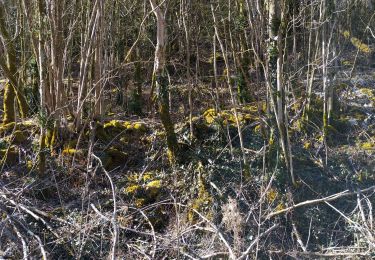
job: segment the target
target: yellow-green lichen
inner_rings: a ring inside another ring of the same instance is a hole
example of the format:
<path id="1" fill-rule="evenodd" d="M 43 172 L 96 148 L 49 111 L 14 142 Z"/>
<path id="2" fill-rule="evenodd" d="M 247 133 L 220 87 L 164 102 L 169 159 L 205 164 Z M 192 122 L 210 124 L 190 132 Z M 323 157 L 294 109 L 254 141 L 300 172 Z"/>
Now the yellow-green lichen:
<path id="1" fill-rule="evenodd" d="M 259 123 L 259 125 L 256 125 L 254 129 L 254 132 L 260 134 L 262 129 L 262 127 Z"/>
<path id="2" fill-rule="evenodd" d="M 269 203 L 273 203 L 278 197 L 279 195 L 276 189 L 272 188 L 270 188 L 266 194 L 266 199 Z"/>
<path id="3" fill-rule="evenodd" d="M 151 188 L 161 188 L 161 182 L 162 184 L 161 180 L 155 180 L 153 181 L 152 181 L 146 184 L 146 187 Z"/>
<path id="4" fill-rule="evenodd" d="M 152 180 L 153 176 L 153 174 L 149 172 L 142 175 L 144 176 L 142 178 L 144 182 L 146 182 Z"/>
<path id="5" fill-rule="evenodd" d="M 28 171 L 30 171 L 34 168 L 34 164 L 35 165 L 33 161 L 29 160 L 26 162 L 26 167 Z"/>
<path id="6" fill-rule="evenodd" d="M 311 143 L 307 141 L 303 143 L 303 147 L 307 150 L 311 148 Z"/>
<path id="7" fill-rule="evenodd" d="M 103 124 L 104 129 L 113 128 L 124 128 L 124 127 L 123 123 L 118 120 L 112 120 L 108 122 Z"/>
<path id="8" fill-rule="evenodd" d="M 351 37 L 350 31 L 346 30 L 340 33 L 346 38 L 344 39 L 350 40 L 353 45 L 360 51 L 364 53 L 371 53 L 372 51 L 370 47 L 359 39 L 355 37 Z"/>
<path id="9" fill-rule="evenodd" d="M 82 155 L 84 153 L 80 150 L 79 150 L 72 148 L 67 148 L 63 150 L 62 153 L 63 155 L 68 156 L 78 155 Z"/>
<path id="10" fill-rule="evenodd" d="M 136 130 L 143 132 L 147 131 L 146 130 L 146 128 L 145 124 L 144 124 L 140 122 L 137 122 L 133 124 L 133 129 Z"/>
<path id="11" fill-rule="evenodd" d="M 212 124 L 215 120 L 217 116 L 217 114 L 215 110 L 215 109 L 212 108 L 207 110 L 203 113 L 203 115 L 207 124 Z"/>
<path id="12" fill-rule="evenodd" d="M 128 194 L 132 194 L 136 193 L 140 188 L 141 190 L 141 186 L 137 185 L 133 185 L 126 187 L 124 191 L 126 191 L 124 192 Z"/>
<path id="13" fill-rule="evenodd" d="M 361 94 L 365 95 L 369 98 L 371 99 L 375 97 L 375 91 L 373 89 L 367 88 L 362 88 L 359 90 L 361 93 Z"/>
<path id="14" fill-rule="evenodd" d="M 125 194 L 130 195 L 135 199 L 135 204 L 137 207 L 141 207 L 149 203 L 153 203 L 160 192 L 162 188 L 162 182 L 160 179 L 156 178 L 155 173 L 151 172 L 147 172 L 142 174 L 132 174 L 127 177 L 127 184 L 124 190 Z"/>
<path id="15" fill-rule="evenodd" d="M 124 128 L 128 128 L 126 127 L 131 126 L 131 122 L 127 121 L 124 121 L 122 124 Z"/>
<path id="16" fill-rule="evenodd" d="M 351 43 L 360 51 L 364 53 L 370 53 L 371 51 L 370 47 L 366 44 L 364 43 L 359 39 L 355 37 L 352 37 L 351 39 Z"/>
<path id="17" fill-rule="evenodd" d="M 140 199 L 136 199 L 135 202 L 135 206 L 139 208 L 143 207 L 146 203 L 146 199 L 142 198 L 138 198 Z"/>
<path id="18" fill-rule="evenodd" d="M 148 183 L 147 183 L 145 188 L 148 193 L 149 198 L 150 197 L 153 197 L 157 195 L 159 192 L 162 186 L 162 182 L 159 180 L 155 180 Z"/>
<path id="19" fill-rule="evenodd" d="M 17 125 L 16 124 L 15 122 L 11 122 L 11 123 L 2 124 L 0 127 L 0 133 L 8 132 L 9 131 L 13 129 L 15 129 L 13 128 Z"/>
<path id="20" fill-rule="evenodd" d="M 370 142 L 365 142 L 361 144 L 361 148 L 365 150 L 374 150 L 375 148 L 375 143 L 373 142 L 372 142 L 368 141 Z"/>

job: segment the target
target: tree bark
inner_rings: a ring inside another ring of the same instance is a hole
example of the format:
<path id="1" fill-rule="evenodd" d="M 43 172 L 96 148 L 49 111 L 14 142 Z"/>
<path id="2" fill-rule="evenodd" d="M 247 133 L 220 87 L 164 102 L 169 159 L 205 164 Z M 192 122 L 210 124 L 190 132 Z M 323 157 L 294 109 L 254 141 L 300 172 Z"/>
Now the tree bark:
<path id="1" fill-rule="evenodd" d="M 284 119 L 285 103 L 285 89 L 283 81 L 283 45 L 282 47 L 283 39 L 282 20 L 284 19 L 285 1 L 279 2 L 275 0 L 268 0 L 269 15 L 268 30 L 269 34 L 268 49 L 268 63 L 266 71 L 267 76 L 268 88 L 272 109 L 274 113 L 279 136 L 279 142 L 284 156 L 285 164 L 290 174 L 292 184 L 296 185 L 293 169 L 291 151 L 290 147 L 288 147 L 289 142 L 287 132 L 287 125 Z"/>
<path id="2" fill-rule="evenodd" d="M 157 43 L 155 52 L 154 65 L 154 69 L 153 78 L 154 76 L 157 91 L 158 105 L 159 114 L 164 128 L 166 133 L 169 160 L 173 165 L 176 160 L 178 151 L 178 146 L 177 139 L 176 135 L 174 131 L 174 125 L 171 119 L 169 108 L 169 84 L 165 69 L 166 59 L 166 43 L 167 39 L 166 28 L 166 22 L 163 8 L 154 0 L 150 0 L 151 7 L 156 18 L 157 26 Z"/>
<path id="3" fill-rule="evenodd" d="M 3 1 L 0 1 L 0 34 L 4 42 L 5 50 L 6 61 L 1 57 L 0 65 L 5 75 L 9 81 L 4 87 L 4 104 L 3 102 L 4 112 L 3 123 L 5 124 L 15 121 L 16 113 L 14 105 L 17 98 L 17 101 L 21 118 L 25 118 L 28 113 L 28 106 L 19 83 L 18 76 L 16 61 L 16 51 L 12 40 L 6 27 L 5 19 L 5 7 Z M 1 54 L 3 54 L 3 50 Z"/>

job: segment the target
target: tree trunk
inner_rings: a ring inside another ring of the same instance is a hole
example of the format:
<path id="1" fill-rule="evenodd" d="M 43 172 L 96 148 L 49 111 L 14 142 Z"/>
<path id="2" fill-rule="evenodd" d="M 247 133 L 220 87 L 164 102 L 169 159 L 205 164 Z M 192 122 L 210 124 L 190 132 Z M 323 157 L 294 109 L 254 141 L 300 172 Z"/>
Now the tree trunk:
<path id="1" fill-rule="evenodd" d="M 290 172 L 291 182 L 296 185 L 291 159 L 292 159 L 290 146 L 288 148 L 289 141 L 288 139 L 286 123 L 284 119 L 285 103 L 285 95 L 283 79 L 283 45 L 282 47 L 283 40 L 282 21 L 285 9 L 285 2 L 280 3 L 277 5 L 277 0 L 269 0 L 269 22 L 268 24 L 269 30 L 268 63 L 267 74 L 269 85 L 268 89 L 272 108 L 274 113 L 279 136 L 279 140 L 287 169 Z"/>
<path id="2" fill-rule="evenodd" d="M 177 156 L 178 150 L 178 146 L 177 139 L 176 135 L 174 131 L 174 125 L 171 119 L 169 108 L 169 84 L 165 69 L 166 59 L 166 42 L 167 38 L 166 29 L 166 23 L 164 15 L 164 11 L 161 6 L 157 4 L 156 0 L 150 0 L 150 3 L 157 21 L 157 43 L 155 52 L 154 67 L 154 71 L 153 76 L 155 80 L 155 85 L 157 90 L 158 96 L 158 108 L 161 120 L 166 133 L 167 141 L 169 162 L 170 161 L 173 165 Z"/>
<path id="3" fill-rule="evenodd" d="M 7 61 L 5 62 L 1 56 L 0 66 L 8 79 L 9 83 L 5 85 L 4 90 L 4 113 L 3 122 L 4 124 L 16 121 L 15 120 L 16 113 L 14 107 L 15 99 L 17 99 L 20 114 L 21 118 L 26 118 L 28 111 L 28 106 L 26 102 L 25 98 L 20 87 L 20 83 L 18 79 L 18 75 L 16 61 L 16 51 L 14 47 L 13 40 L 10 36 L 6 27 L 5 18 L 4 2 L 0 2 L 0 34 L 4 42 L 3 43 L 5 47 L 5 54 Z"/>

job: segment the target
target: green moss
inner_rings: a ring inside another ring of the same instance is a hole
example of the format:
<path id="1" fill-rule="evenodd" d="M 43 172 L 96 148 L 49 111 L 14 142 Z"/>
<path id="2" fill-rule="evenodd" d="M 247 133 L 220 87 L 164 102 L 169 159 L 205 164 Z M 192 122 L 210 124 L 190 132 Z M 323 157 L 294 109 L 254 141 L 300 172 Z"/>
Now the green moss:
<path id="1" fill-rule="evenodd" d="M 3 124 L 7 124 L 15 121 L 15 100 L 16 94 L 13 87 L 8 83 L 6 83 L 4 87 L 4 94 L 3 107 L 4 111 L 3 118 Z"/>
<path id="2" fill-rule="evenodd" d="M 140 198 L 135 200 L 135 205 L 136 207 L 140 208 L 146 205 L 147 200 L 143 198 Z"/>
<path id="3" fill-rule="evenodd" d="M 351 37 L 351 35 L 349 31 L 347 30 L 343 31 L 341 33 L 345 39 L 350 40 L 353 45 L 360 51 L 364 53 L 371 53 L 372 51 L 370 47 L 359 39 L 355 37 Z"/>
<path id="4" fill-rule="evenodd" d="M 126 121 L 122 123 L 123 127 L 126 128 L 129 126 L 131 126 L 131 122 L 127 121 Z"/>
<path id="5" fill-rule="evenodd" d="M 29 160 L 26 162 L 26 167 L 28 171 L 31 171 L 34 167 L 35 166 L 33 161 Z"/>
<path id="6" fill-rule="evenodd" d="M 257 104 L 252 104 L 250 105 L 244 106 L 244 111 L 248 111 L 253 113 L 257 113 L 258 112 L 258 108 Z"/>
<path id="7" fill-rule="evenodd" d="M 126 194 L 134 194 L 142 188 L 141 186 L 137 185 L 132 185 L 130 186 L 125 188 L 124 190 Z"/>
<path id="8" fill-rule="evenodd" d="M 133 124 L 133 129 L 141 132 L 145 132 L 147 129 L 145 125 L 146 124 L 144 124 L 140 122 L 137 122 Z"/>
<path id="9" fill-rule="evenodd" d="M 311 142 L 306 141 L 306 142 L 303 143 L 303 145 L 304 149 L 309 150 L 311 147 Z"/>
<path id="10" fill-rule="evenodd" d="M 63 155 L 68 156 L 79 155 L 83 155 L 83 154 L 82 150 L 77 150 L 73 148 L 67 148 L 63 150 L 62 153 Z"/>
<path id="11" fill-rule="evenodd" d="M 145 187 L 147 194 L 148 197 L 155 197 L 159 192 L 162 186 L 162 184 L 161 180 L 155 180 L 146 184 L 146 187 Z"/>
<path id="12" fill-rule="evenodd" d="M 372 51 L 370 47 L 359 39 L 355 37 L 353 37 L 350 39 L 352 44 L 360 51 L 364 53 L 371 53 Z"/>
<path id="13" fill-rule="evenodd" d="M 204 181 L 202 177 L 199 178 L 198 189 L 198 194 L 197 198 L 194 199 L 190 207 L 190 209 L 187 216 L 189 222 L 195 222 L 198 220 L 198 216 L 195 211 L 201 212 L 205 211 L 207 213 L 205 217 L 210 218 L 212 217 L 209 211 L 210 206 L 213 201 L 213 199 L 210 194 L 206 189 Z"/>
<path id="14" fill-rule="evenodd" d="M 53 145 L 54 133 L 54 129 L 52 128 L 48 128 L 50 129 L 47 129 L 45 137 L 45 141 L 46 147 L 51 148 Z"/>
<path id="15" fill-rule="evenodd" d="M 112 120 L 108 122 L 103 125 L 103 128 L 106 129 L 111 128 L 115 128 L 124 129 L 124 124 L 118 120 Z"/>
<path id="16" fill-rule="evenodd" d="M 144 182 L 145 182 L 149 181 L 153 179 L 153 173 L 149 172 L 142 175 L 144 176 L 142 178 Z"/>
<path id="17" fill-rule="evenodd" d="M 124 190 L 125 194 L 135 199 L 135 204 L 138 208 L 154 202 L 160 193 L 162 189 L 162 181 L 156 177 L 154 172 L 148 172 L 143 174 L 132 174 L 127 177 L 127 184 Z"/>
<path id="18" fill-rule="evenodd" d="M 203 113 L 203 115 L 207 124 L 212 124 L 215 120 L 217 118 L 217 114 L 215 110 L 215 109 L 212 108 L 207 110 Z"/>
<path id="19" fill-rule="evenodd" d="M 151 188 L 159 188 L 157 189 L 161 188 L 161 184 L 162 184 L 161 180 L 155 180 L 153 181 L 152 181 L 146 184 L 146 187 Z"/>
<path id="20" fill-rule="evenodd" d="M 237 126 L 237 122 L 242 125 L 259 120 L 258 111 L 258 105 L 253 103 L 252 105 L 245 106 L 237 108 L 235 112 L 234 108 L 228 110 L 224 110 L 219 113 L 216 112 L 215 109 L 211 108 L 207 110 L 203 113 L 203 117 L 204 121 L 207 125 L 216 124 L 220 124 L 224 126 L 228 125 L 233 126 Z M 237 113 L 237 119 L 235 118 Z"/>
<path id="21" fill-rule="evenodd" d="M 259 125 L 255 126 L 254 131 L 255 133 L 260 134 L 262 131 L 262 127 L 259 123 Z"/>
<path id="22" fill-rule="evenodd" d="M 0 134 L 8 132 L 13 130 L 16 124 L 15 122 L 11 122 L 11 123 L 2 124 L 0 127 Z"/>

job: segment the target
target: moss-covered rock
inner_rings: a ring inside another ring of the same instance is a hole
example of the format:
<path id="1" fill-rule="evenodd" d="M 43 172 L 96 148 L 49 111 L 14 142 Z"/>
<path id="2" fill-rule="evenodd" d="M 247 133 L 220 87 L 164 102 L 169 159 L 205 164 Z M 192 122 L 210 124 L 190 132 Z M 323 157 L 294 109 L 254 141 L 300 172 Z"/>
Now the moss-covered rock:
<path id="1" fill-rule="evenodd" d="M 140 122 L 137 122 L 133 124 L 133 129 L 140 132 L 146 132 L 147 128 L 146 128 L 145 124 L 144 124 Z"/>
<path id="2" fill-rule="evenodd" d="M 105 169 L 106 168 L 108 170 L 112 170 L 118 167 L 123 165 L 127 162 L 128 158 L 128 154 L 117 149 L 113 147 L 112 147 L 108 149 L 107 149 L 101 157 L 102 162 Z"/>
<path id="3" fill-rule="evenodd" d="M 19 153 L 18 149 L 16 146 L 12 146 L 8 149 L 1 149 L 0 152 L 1 163 L 4 163 L 9 166 L 12 166 L 18 163 Z"/>
<path id="4" fill-rule="evenodd" d="M 103 128 L 106 129 L 111 129 L 116 128 L 121 130 L 125 129 L 123 122 L 122 122 L 119 120 L 112 120 L 106 123 L 104 123 Z"/>
<path id="5" fill-rule="evenodd" d="M 20 144 L 24 143 L 27 139 L 27 134 L 25 132 L 18 130 L 16 130 L 13 134 L 13 143 L 16 144 Z"/>
<path id="6" fill-rule="evenodd" d="M 154 172 L 147 172 L 143 174 L 132 174 L 127 177 L 127 183 L 124 188 L 124 192 L 127 196 L 135 198 L 135 205 L 138 207 L 142 207 L 146 205 L 155 201 L 160 193 L 163 187 L 161 179 L 156 176 Z"/>
<path id="7" fill-rule="evenodd" d="M 203 117 L 207 125 L 216 124 L 221 124 L 225 126 L 228 125 L 235 126 L 237 125 L 237 121 L 238 119 L 238 123 L 242 125 L 255 121 L 259 119 L 258 114 L 258 108 L 255 106 L 246 106 L 248 107 L 238 108 L 236 114 L 234 109 L 228 110 L 224 110 L 219 113 L 216 112 L 215 109 L 211 108 L 207 110 L 203 113 Z M 237 113 L 237 117 L 236 119 L 236 115 Z"/>

